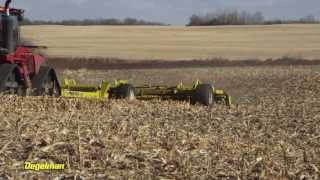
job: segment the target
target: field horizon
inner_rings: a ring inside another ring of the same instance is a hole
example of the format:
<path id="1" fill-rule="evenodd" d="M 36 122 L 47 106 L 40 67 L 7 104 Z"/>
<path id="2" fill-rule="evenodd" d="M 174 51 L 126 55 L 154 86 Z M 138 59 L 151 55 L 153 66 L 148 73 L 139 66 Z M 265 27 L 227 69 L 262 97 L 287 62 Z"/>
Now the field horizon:
<path id="1" fill-rule="evenodd" d="M 134 59 L 153 60 L 157 59 L 176 60 L 211 59 L 218 58 L 234 60 L 245 59 L 264 59 L 287 57 L 306 59 L 320 59 L 320 51 L 318 47 L 320 46 L 320 31 L 316 30 L 320 28 L 320 25 L 305 25 L 294 24 L 290 25 L 268 25 L 234 26 L 185 27 L 183 26 L 60 26 L 54 25 L 32 26 L 22 26 L 22 36 L 35 44 L 48 46 L 44 53 L 51 57 L 57 57 L 76 58 L 80 57 L 93 58 L 105 58 Z"/>

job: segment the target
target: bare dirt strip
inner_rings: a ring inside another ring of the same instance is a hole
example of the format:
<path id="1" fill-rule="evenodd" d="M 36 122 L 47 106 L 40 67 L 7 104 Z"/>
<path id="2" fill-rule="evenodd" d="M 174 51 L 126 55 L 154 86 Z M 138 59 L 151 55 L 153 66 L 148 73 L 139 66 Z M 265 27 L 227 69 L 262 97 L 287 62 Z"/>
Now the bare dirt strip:
<path id="1" fill-rule="evenodd" d="M 179 60 L 175 61 L 159 60 L 130 60 L 107 58 L 55 58 L 53 57 L 48 59 L 49 64 L 54 67 L 60 69 L 74 69 L 72 70 L 81 69 L 93 69 L 97 70 L 106 69 L 155 69 L 170 68 L 209 67 L 225 67 L 258 66 L 280 66 L 287 65 L 285 66 L 310 65 L 320 65 L 320 60 L 308 60 L 304 59 L 284 58 L 279 59 L 257 60 L 236 60 L 218 59 L 196 60 Z"/>

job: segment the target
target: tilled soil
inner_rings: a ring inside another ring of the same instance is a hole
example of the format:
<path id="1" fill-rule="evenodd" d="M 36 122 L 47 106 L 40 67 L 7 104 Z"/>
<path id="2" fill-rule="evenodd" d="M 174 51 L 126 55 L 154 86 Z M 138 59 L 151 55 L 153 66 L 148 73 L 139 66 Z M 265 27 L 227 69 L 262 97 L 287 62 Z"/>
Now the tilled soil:
<path id="1" fill-rule="evenodd" d="M 104 79 L 124 78 L 141 85 L 149 82 L 174 84 L 180 80 L 189 82 L 196 77 L 204 81 L 214 81 L 217 86 L 225 88 L 235 98 L 236 104 L 230 108 L 218 105 L 213 107 L 193 106 L 185 102 L 161 101 L 156 99 L 151 101 L 134 101 L 130 102 L 114 100 L 104 102 L 91 100 L 39 97 L 24 97 L 6 96 L 0 97 L 0 179 L 45 179 L 49 178 L 68 179 L 229 179 L 320 179 L 320 66 L 306 66 L 296 67 L 282 66 L 284 67 L 202 68 L 151 70 L 120 70 L 100 71 L 86 70 L 72 71 L 60 70 L 60 77 L 73 77 L 82 82 L 94 84 Z M 64 163 L 66 167 L 65 171 L 47 172 L 27 171 L 23 169 L 24 162 Z"/>
<path id="2" fill-rule="evenodd" d="M 320 65 L 320 59 L 304 59 L 300 58 L 284 57 L 276 59 L 270 59 L 264 60 L 254 59 L 234 60 L 230 60 L 221 58 L 211 59 L 177 60 L 157 60 L 135 59 L 127 60 L 129 59 L 109 58 L 76 58 L 52 57 L 48 59 L 48 63 L 52 66 L 56 68 L 69 69 L 75 70 L 85 68 L 89 69 L 104 70 L 119 69 L 123 70 L 130 69 L 160 69 L 188 67 L 191 68 L 197 68 L 204 67 L 202 68 L 213 67 L 246 67 L 251 66 L 255 67 L 260 66 L 277 66 L 284 65 L 288 66 L 293 65 Z"/>

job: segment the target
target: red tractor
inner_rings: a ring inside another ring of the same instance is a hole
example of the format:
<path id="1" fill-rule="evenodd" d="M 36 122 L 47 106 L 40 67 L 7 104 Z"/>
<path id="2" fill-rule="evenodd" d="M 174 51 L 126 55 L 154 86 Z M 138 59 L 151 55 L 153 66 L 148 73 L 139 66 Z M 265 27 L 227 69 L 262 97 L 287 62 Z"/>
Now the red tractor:
<path id="1" fill-rule="evenodd" d="M 0 93 L 6 93 L 24 95 L 28 92 L 30 92 L 34 95 L 39 96 L 43 95 L 56 96 L 60 96 L 61 92 L 60 85 L 54 69 L 48 66 L 44 57 L 34 54 L 32 50 L 38 46 L 29 46 L 21 44 L 20 39 L 20 23 L 23 19 L 24 10 L 11 8 L 10 7 L 11 0 L 6 0 L 5 6 L 0 8 Z"/>

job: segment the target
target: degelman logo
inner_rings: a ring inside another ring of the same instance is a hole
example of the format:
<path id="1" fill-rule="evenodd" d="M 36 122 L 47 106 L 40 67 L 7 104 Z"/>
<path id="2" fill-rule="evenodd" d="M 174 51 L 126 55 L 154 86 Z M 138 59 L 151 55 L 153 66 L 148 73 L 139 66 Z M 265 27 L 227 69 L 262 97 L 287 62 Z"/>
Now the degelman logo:
<path id="1" fill-rule="evenodd" d="M 63 164 L 55 164 L 41 163 L 37 163 L 25 162 L 24 165 L 24 169 L 27 170 L 32 170 L 36 171 L 45 170 L 63 170 L 65 169 L 65 165 Z"/>

